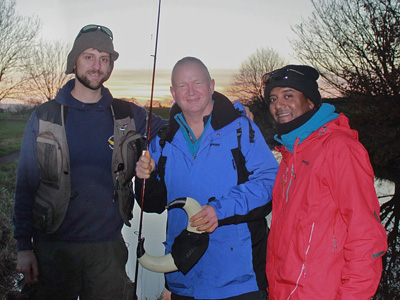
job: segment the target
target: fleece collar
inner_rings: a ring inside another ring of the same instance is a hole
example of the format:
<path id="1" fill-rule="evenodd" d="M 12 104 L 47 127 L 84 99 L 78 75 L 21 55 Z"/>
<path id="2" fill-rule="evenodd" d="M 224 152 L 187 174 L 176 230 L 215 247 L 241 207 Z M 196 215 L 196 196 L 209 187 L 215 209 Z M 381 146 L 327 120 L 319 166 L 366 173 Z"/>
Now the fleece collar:
<path id="1" fill-rule="evenodd" d="M 220 93 L 214 92 L 211 98 L 215 101 L 214 103 L 212 112 L 211 125 L 214 130 L 220 129 L 231 123 L 239 117 L 240 117 L 240 112 L 237 110 L 235 108 L 227 97 Z M 171 142 L 175 134 L 179 130 L 180 126 L 176 120 L 174 116 L 182 112 L 181 108 L 175 103 L 172 107 L 170 112 L 170 116 L 169 123 L 170 128 L 165 141 Z"/>
<path id="2" fill-rule="evenodd" d="M 317 130 L 324 125 L 329 122 L 335 119 L 339 116 L 335 111 L 335 107 L 330 104 L 324 103 L 320 108 L 306 123 L 294 130 L 286 134 L 284 134 L 279 137 L 275 134 L 275 140 L 285 146 L 289 151 L 293 153 L 294 146 L 297 138 L 299 138 L 298 144 L 302 143 L 311 133 Z"/>

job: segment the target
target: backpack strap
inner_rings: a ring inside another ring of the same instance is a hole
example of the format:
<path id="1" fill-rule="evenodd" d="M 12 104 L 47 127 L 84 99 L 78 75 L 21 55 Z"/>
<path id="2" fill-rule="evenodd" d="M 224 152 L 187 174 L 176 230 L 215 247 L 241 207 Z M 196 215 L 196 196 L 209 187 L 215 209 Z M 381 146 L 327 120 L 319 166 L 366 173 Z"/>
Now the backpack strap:
<path id="1" fill-rule="evenodd" d="M 168 134 L 170 130 L 170 125 L 167 125 L 161 129 L 160 130 L 158 134 L 159 138 L 160 136 L 159 144 L 161 147 L 161 154 L 157 165 L 157 169 L 161 180 L 164 180 L 165 171 L 165 167 L 167 159 L 167 157 L 162 155 L 162 152 L 164 148 L 166 143 L 166 139 Z"/>
<path id="2" fill-rule="evenodd" d="M 115 98 L 113 102 L 112 103 L 112 111 L 113 109 L 115 119 L 123 119 L 127 117 L 133 118 L 133 112 L 129 103 L 130 102 Z"/>
<path id="3" fill-rule="evenodd" d="M 241 184 L 249 180 L 249 176 L 254 172 L 249 172 L 245 164 L 245 158 L 241 150 L 241 146 L 242 128 L 240 127 L 236 130 L 237 138 L 238 148 L 233 149 L 231 150 L 235 163 L 238 176 L 237 184 Z M 165 146 L 167 137 L 171 126 L 167 125 L 158 132 L 159 138 L 160 136 L 159 144 L 161 147 L 161 155 L 157 164 L 158 173 L 161 179 L 164 180 L 165 171 L 165 167 L 167 159 L 167 157 L 162 155 L 162 151 Z M 254 129 L 252 128 L 250 120 L 246 117 L 249 124 L 249 139 L 250 143 L 254 143 L 254 139 L 255 133 Z"/>
<path id="4" fill-rule="evenodd" d="M 68 107 L 62 105 L 54 100 L 50 100 L 37 107 L 36 112 L 38 119 L 39 119 L 53 123 L 61 126 L 63 123 L 62 121 L 67 119 Z M 62 120 L 61 113 L 61 108 L 63 112 L 63 118 Z"/>
<path id="5" fill-rule="evenodd" d="M 246 117 L 247 120 L 249 125 L 249 137 L 250 143 L 254 143 L 255 132 L 253 128 L 252 127 L 250 120 Z"/>
<path id="6" fill-rule="evenodd" d="M 241 146 L 242 128 L 240 127 L 236 130 L 237 134 L 237 140 L 238 148 L 233 149 L 231 150 L 236 166 L 238 176 L 238 180 L 237 185 L 241 184 L 249 180 L 249 176 L 254 173 L 253 172 L 249 172 L 245 164 L 245 158 L 241 150 Z M 246 117 L 247 122 L 248 120 L 249 128 L 249 139 L 250 143 L 254 143 L 254 140 L 255 132 L 252 127 L 251 124 L 250 120 Z"/>
<path id="7" fill-rule="evenodd" d="M 51 100 L 45 103 L 44 103 L 37 108 L 36 111 L 38 118 L 42 120 L 49 121 L 49 122 L 61 125 L 62 121 L 60 111 L 60 106 L 64 107 L 63 108 L 64 120 L 67 120 L 68 107 L 61 104 L 54 100 Z M 133 118 L 133 112 L 130 106 L 129 102 L 119 99 L 114 99 L 112 104 L 112 108 L 114 112 L 115 119 L 123 119 L 127 117 Z"/>

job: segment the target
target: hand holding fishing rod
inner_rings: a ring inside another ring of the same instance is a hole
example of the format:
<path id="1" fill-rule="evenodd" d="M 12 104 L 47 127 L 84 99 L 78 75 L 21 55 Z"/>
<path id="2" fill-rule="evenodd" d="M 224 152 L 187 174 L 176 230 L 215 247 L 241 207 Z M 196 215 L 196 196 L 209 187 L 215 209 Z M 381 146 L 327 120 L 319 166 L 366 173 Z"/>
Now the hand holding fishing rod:
<path id="1" fill-rule="evenodd" d="M 143 179 L 148 179 L 155 168 L 155 163 L 154 159 L 151 158 L 150 155 L 149 151 L 143 151 L 142 155 L 137 163 L 136 168 L 136 176 Z"/>
<path id="2" fill-rule="evenodd" d="M 189 219 L 189 226 L 197 232 L 204 232 L 211 233 L 217 228 L 218 224 L 218 220 L 214 209 L 208 205 L 204 205 L 203 207 L 199 206 L 200 208 L 194 212 L 188 213 Z M 151 158 L 149 151 L 144 151 L 142 155 L 139 159 L 136 165 L 136 175 L 137 177 L 145 180 L 150 178 L 152 172 L 155 168 L 155 162 L 153 158 Z"/>

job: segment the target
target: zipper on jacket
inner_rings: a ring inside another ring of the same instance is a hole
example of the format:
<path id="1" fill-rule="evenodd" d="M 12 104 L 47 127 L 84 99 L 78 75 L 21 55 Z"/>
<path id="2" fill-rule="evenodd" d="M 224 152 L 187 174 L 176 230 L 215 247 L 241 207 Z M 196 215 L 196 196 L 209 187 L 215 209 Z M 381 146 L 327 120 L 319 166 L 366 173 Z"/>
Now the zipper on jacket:
<path id="1" fill-rule="evenodd" d="M 287 189 L 286 190 L 286 202 L 290 201 L 289 200 L 289 191 L 291 187 L 292 183 L 295 178 L 295 168 L 294 168 L 296 161 L 296 155 L 297 147 L 299 143 L 300 140 L 297 136 L 295 143 L 293 151 L 292 165 L 290 174 L 290 178 Z"/>
<path id="2" fill-rule="evenodd" d="M 335 229 L 336 227 L 336 219 L 339 212 L 338 209 L 337 209 L 334 216 L 332 227 L 332 240 L 333 246 L 332 255 L 335 255 L 337 248 L 337 242 Z"/>
<path id="3" fill-rule="evenodd" d="M 305 277 L 306 275 L 306 268 L 307 270 L 306 264 L 308 253 L 310 249 L 312 238 L 314 230 L 315 222 L 313 222 L 312 225 L 309 237 L 308 244 L 307 248 L 305 252 L 305 260 L 302 265 L 301 268 L 300 273 L 297 279 L 296 284 L 296 285 L 287 298 L 287 300 L 289 300 L 293 294 L 294 294 L 297 289 L 298 288 L 301 277 Z"/>
<path id="4" fill-rule="evenodd" d="M 292 184 L 294 171 L 294 164 L 292 164 L 290 175 L 290 179 L 286 190 L 286 202 L 290 201 L 289 200 L 289 191 Z"/>

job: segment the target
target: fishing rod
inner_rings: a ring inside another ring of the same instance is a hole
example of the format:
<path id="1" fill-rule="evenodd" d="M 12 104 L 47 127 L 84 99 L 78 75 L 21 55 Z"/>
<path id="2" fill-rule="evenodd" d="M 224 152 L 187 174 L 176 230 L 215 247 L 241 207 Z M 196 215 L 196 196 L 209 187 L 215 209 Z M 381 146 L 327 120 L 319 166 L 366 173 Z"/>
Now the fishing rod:
<path id="1" fill-rule="evenodd" d="M 151 88 L 150 105 L 148 114 L 146 119 L 146 127 L 147 135 L 145 138 L 145 144 L 146 150 L 143 151 L 143 155 L 147 151 L 149 151 L 149 146 L 151 134 L 151 129 L 153 106 L 153 101 L 155 78 L 156 66 L 158 43 L 159 28 L 160 18 L 161 4 L 161 0 L 159 0 L 158 7 L 157 25 L 156 30 L 155 45 L 153 59 L 153 64 L 152 81 Z M 138 244 L 142 238 L 143 216 L 143 212 L 145 192 L 146 179 L 143 179 L 143 183 L 141 197 L 141 203 L 140 216 L 138 236 Z M 136 294 L 137 290 L 138 270 L 139 262 L 137 257 L 136 259 L 135 273 L 134 280 L 135 278 L 134 287 L 134 292 L 133 299 L 136 300 L 138 299 Z"/>

